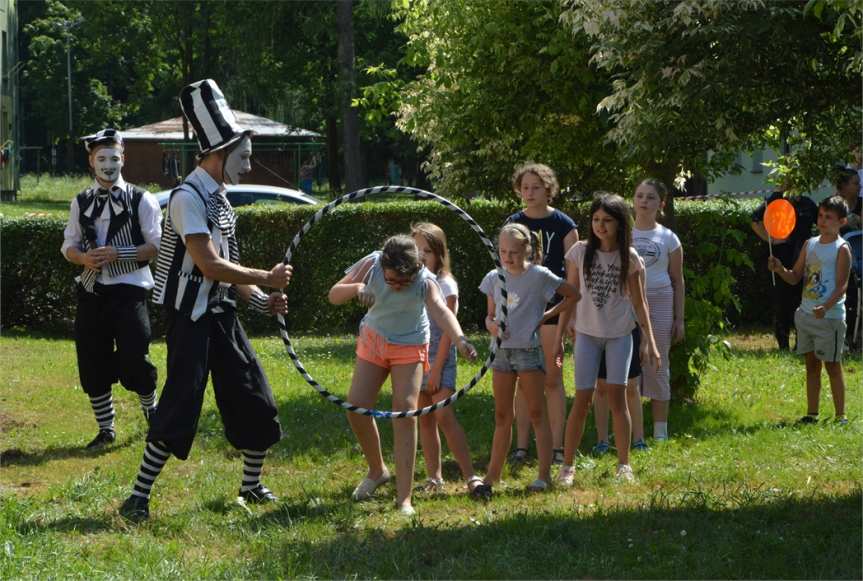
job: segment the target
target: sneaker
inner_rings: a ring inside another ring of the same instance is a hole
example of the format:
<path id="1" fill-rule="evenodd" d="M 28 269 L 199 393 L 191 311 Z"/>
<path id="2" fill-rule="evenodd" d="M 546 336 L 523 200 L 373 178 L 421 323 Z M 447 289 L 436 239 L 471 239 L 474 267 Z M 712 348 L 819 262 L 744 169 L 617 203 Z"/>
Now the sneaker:
<path id="1" fill-rule="evenodd" d="M 242 498 L 247 503 L 259 504 L 277 502 L 278 498 L 271 491 L 261 484 L 260 483 L 254 488 L 246 491 L 241 490 L 238 494 L 238 498 Z"/>
<path id="2" fill-rule="evenodd" d="M 530 493 L 535 493 L 544 492 L 549 489 L 549 483 L 542 479 L 537 479 L 527 486 L 527 491 Z"/>
<path id="3" fill-rule="evenodd" d="M 528 450 L 523 448 L 516 448 L 511 454 L 509 460 L 510 464 L 520 464 L 526 462 L 528 455 Z"/>
<path id="4" fill-rule="evenodd" d="M 595 445 L 593 447 L 591 453 L 595 456 L 601 456 L 609 452 L 610 447 L 609 442 L 605 441 L 600 441 Z"/>
<path id="5" fill-rule="evenodd" d="M 850 423 L 847 417 L 843 415 L 836 418 L 835 419 L 836 424 L 840 426 L 846 426 Z"/>
<path id="6" fill-rule="evenodd" d="M 120 516 L 129 521 L 135 523 L 139 523 L 149 518 L 149 500 L 143 496 L 132 495 L 124 501 L 119 510 Z"/>
<path id="7" fill-rule="evenodd" d="M 618 466 L 615 478 L 619 481 L 628 482 L 634 482 L 635 478 L 631 466 L 627 464 L 620 464 Z"/>
<path id="8" fill-rule="evenodd" d="M 564 449 L 554 449 L 553 452 L 552 465 L 562 465 L 564 462 Z"/>
<path id="9" fill-rule="evenodd" d="M 574 466 L 568 465 L 563 465 L 560 470 L 558 474 L 558 484 L 564 487 L 569 487 L 573 486 L 574 482 L 575 469 Z"/>
<path id="10" fill-rule="evenodd" d="M 116 432 L 112 429 L 100 429 L 98 433 L 94 439 L 86 445 L 86 449 L 98 449 L 113 443 L 116 439 Z"/>
<path id="11" fill-rule="evenodd" d="M 649 447 L 643 439 L 638 439 L 632 446 L 632 450 L 637 451 L 645 451 L 649 450 Z"/>
<path id="12" fill-rule="evenodd" d="M 352 494 L 352 499 L 355 501 L 360 501 L 367 500 L 372 497 L 376 489 L 390 480 L 390 475 L 388 471 L 384 471 L 381 476 L 375 480 L 368 478 L 364 478 L 356 487 Z"/>
<path id="13" fill-rule="evenodd" d="M 818 418 L 817 414 L 813 415 L 814 414 L 808 414 L 797 420 L 797 424 L 815 424 L 818 422 Z"/>

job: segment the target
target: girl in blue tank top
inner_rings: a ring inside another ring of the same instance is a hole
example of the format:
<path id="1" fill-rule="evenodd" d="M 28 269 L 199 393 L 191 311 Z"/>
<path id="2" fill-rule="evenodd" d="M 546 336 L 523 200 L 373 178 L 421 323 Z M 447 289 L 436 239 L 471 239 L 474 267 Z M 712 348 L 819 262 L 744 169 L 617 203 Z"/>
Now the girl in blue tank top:
<path id="1" fill-rule="evenodd" d="M 370 309 L 361 323 L 356 351 L 357 359 L 347 400 L 355 405 L 368 408 L 374 408 L 380 389 L 389 374 L 392 378 L 392 405 L 394 411 L 416 409 L 424 371 L 428 371 L 429 316 L 437 323 L 465 357 L 471 360 L 476 359 L 476 350 L 466 339 L 454 314 L 447 308 L 432 274 L 423 266 L 416 244 L 411 237 L 400 235 L 388 239 L 381 250 L 365 257 L 348 269 L 345 276 L 330 289 L 329 299 L 332 304 L 343 304 L 355 298 Z M 348 420 L 358 440 L 368 464 L 368 473 L 355 489 L 351 497 L 358 501 L 370 498 L 377 487 L 389 481 L 390 475 L 383 458 L 377 426 L 373 418 L 348 412 Z M 416 418 L 393 419 L 394 445 L 396 468 L 397 507 L 401 513 L 408 516 L 414 514 L 411 497 L 416 450 Z"/>

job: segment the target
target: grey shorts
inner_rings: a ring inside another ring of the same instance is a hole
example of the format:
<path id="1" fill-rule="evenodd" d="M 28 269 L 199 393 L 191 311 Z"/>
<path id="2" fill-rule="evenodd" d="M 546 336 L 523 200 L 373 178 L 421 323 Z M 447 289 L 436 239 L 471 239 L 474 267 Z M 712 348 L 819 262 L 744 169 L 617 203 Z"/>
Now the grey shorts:
<path id="1" fill-rule="evenodd" d="M 843 354 L 844 342 L 846 331 L 846 322 L 842 319 L 817 319 L 811 314 L 805 312 L 798 308 L 794 317 L 797 334 L 797 353 L 803 355 L 812 351 L 820 361 L 835 362 L 841 362 Z"/>
<path id="2" fill-rule="evenodd" d="M 544 362 L 544 355 L 541 346 L 530 348 L 499 348 L 491 365 L 492 369 L 503 372 L 514 373 L 525 371 L 545 371 Z"/>
<path id="3" fill-rule="evenodd" d="M 457 378 L 457 354 L 455 346 L 451 346 L 450 351 L 447 355 L 447 359 L 442 369 L 440 384 L 441 389 L 455 390 Z M 437 354 L 437 345 L 433 345 L 430 350 L 429 360 L 433 365 L 436 360 Z M 425 374 L 422 381 L 421 391 L 425 391 L 429 375 Z"/>

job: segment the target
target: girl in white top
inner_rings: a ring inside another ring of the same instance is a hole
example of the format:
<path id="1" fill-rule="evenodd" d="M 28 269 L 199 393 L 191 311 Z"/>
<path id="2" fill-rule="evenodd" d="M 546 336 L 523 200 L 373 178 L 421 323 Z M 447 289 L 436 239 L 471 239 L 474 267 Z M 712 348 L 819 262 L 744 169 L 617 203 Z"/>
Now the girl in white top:
<path id="1" fill-rule="evenodd" d="M 683 250 L 679 239 L 671 230 L 657 223 L 657 215 L 664 207 L 668 188 L 660 181 L 652 178 L 643 180 L 636 188 L 634 198 L 635 222 L 632 234 L 632 244 L 646 265 L 646 295 L 651 323 L 661 359 L 660 365 L 656 368 L 648 366 L 642 369 L 640 394 L 637 380 L 629 382 L 626 391 L 628 408 L 632 419 L 632 447 L 637 450 L 648 449 L 644 439 L 644 432 L 641 396 L 651 399 L 651 404 L 654 427 L 653 436 L 658 442 L 668 439 L 668 413 L 671 394 L 669 366 L 669 354 L 671 345 L 684 339 L 684 313 L 685 291 L 683 272 Z M 607 435 L 608 403 L 600 390 L 595 401 L 595 415 L 599 439 L 603 431 Z"/>
<path id="2" fill-rule="evenodd" d="M 615 434 L 618 444 L 618 478 L 631 481 L 633 477 L 629 461 L 631 422 L 625 399 L 625 386 L 632 354 L 632 331 L 635 326 L 634 311 L 642 330 L 642 361 L 649 365 L 657 365 L 660 358 L 649 319 L 640 277 L 641 265 L 638 255 L 631 246 L 631 226 L 628 206 L 620 195 L 606 194 L 595 198 L 590 210 L 591 228 L 588 240 L 574 245 L 567 254 L 567 280 L 585 295 L 577 304 L 575 311 L 575 340 L 576 396 L 566 427 L 564 462 L 559 475 L 560 483 L 569 487 L 574 481 L 573 459 L 580 444 L 597 379 L 600 361 L 604 351 L 607 373 L 605 387 L 611 406 Z M 572 308 L 567 308 L 560 318 L 558 332 L 562 335 L 572 317 Z"/>
<path id="3" fill-rule="evenodd" d="M 439 492 L 443 486 L 439 426 L 443 431 L 449 448 L 458 463 L 470 493 L 483 481 L 474 471 L 465 433 L 456 417 L 453 406 L 447 406 L 432 413 L 419 418 L 419 435 L 426 466 L 427 479 L 425 489 L 430 492 Z M 450 339 L 432 319 L 430 323 L 431 336 L 429 354 L 431 370 L 425 375 L 419 397 L 418 407 L 427 407 L 449 397 L 456 388 L 457 368 L 457 355 L 455 346 Z M 456 316 L 458 309 L 458 285 L 451 273 L 450 256 L 444 231 L 434 223 L 421 223 L 412 225 L 411 234 L 419 251 L 422 262 L 429 271 L 434 274 L 447 308 Z"/>

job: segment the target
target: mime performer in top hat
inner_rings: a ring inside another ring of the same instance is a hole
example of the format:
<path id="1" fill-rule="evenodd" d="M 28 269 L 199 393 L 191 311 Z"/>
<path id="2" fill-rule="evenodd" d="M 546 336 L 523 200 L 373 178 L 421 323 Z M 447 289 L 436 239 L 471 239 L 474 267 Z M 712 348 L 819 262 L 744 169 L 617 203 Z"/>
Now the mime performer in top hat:
<path id="1" fill-rule="evenodd" d="M 143 458 L 131 493 L 120 509 L 121 516 L 136 522 L 148 518 L 150 490 L 170 455 L 186 460 L 196 432 L 208 377 L 211 373 L 215 397 L 228 441 L 243 454 L 243 472 L 238 496 L 248 502 L 274 502 L 277 497 L 259 481 L 267 450 L 282 437 L 276 404 L 266 377 L 236 315 L 237 299 L 248 301 L 255 310 L 271 314 L 287 312 L 287 297 L 280 291 L 289 284 L 293 267 L 280 263 L 268 271 L 241 266 L 236 235 L 236 214 L 225 196 L 225 184 L 238 184 L 241 175 L 251 171 L 251 132 L 240 127 L 215 81 L 207 79 L 186 86 L 179 95 L 182 112 L 194 129 L 200 149 L 198 167 L 171 193 L 164 232 L 156 265 L 154 301 L 164 306 L 167 322 L 167 378 L 147 438 Z M 260 290 L 259 285 L 276 290 L 268 295 Z"/>

